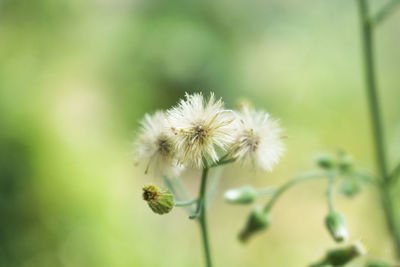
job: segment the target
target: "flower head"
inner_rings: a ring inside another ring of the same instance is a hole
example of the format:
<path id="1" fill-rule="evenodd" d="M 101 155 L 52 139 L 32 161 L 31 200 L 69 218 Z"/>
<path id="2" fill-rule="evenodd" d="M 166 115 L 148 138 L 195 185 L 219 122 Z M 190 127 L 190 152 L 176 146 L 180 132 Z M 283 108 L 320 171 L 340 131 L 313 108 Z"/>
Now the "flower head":
<path id="1" fill-rule="evenodd" d="M 174 197 L 170 191 L 168 190 L 163 190 L 154 185 L 150 184 L 143 187 L 143 198 L 148 204 L 152 211 L 160 215 L 168 213 L 172 210 L 175 205 L 175 202 Z"/>
<path id="2" fill-rule="evenodd" d="M 179 104 L 168 111 L 168 122 L 175 136 L 175 144 L 179 159 L 182 163 L 197 167 L 203 167 L 203 156 L 214 162 L 218 160 L 218 156 L 216 151 L 216 147 L 224 148 L 233 141 L 231 133 L 233 128 L 232 125 L 233 119 L 232 112 L 224 109 L 222 100 L 216 100 L 212 92 L 207 102 L 201 93 L 197 93 L 192 95 L 186 94 L 186 99 L 179 102 Z"/>
<path id="3" fill-rule="evenodd" d="M 146 174 L 151 166 L 152 170 L 158 175 L 162 175 L 173 176 L 178 175 L 182 167 L 178 165 L 175 156 L 176 155 L 173 142 L 173 135 L 167 125 L 165 115 L 162 111 L 158 111 L 153 115 L 146 114 L 144 118 L 141 122 L 141 129 L 138 137 L 134 144 L 134 150 L 136 158 L 140 161 L 147 161 Z"/>
<path id="4" fill-rule="evenodd" d="M 271 171 L 274 165 L 277 164 L 284 151 L 284 145 L 282 141 L 281 130 L 279 126 L 279 122 L 270 118 L 269 114 L 263 111 L 257 111 L 253 109 L 250 109 L 248 105 L 243 105 L 241 112 L 237 112 L 237 124 L 236 139 L 233 145 L 232 150 L 233 156 L 246 163 L 250 163 L 254 166 L 255 165 L 267 171 Z"/>

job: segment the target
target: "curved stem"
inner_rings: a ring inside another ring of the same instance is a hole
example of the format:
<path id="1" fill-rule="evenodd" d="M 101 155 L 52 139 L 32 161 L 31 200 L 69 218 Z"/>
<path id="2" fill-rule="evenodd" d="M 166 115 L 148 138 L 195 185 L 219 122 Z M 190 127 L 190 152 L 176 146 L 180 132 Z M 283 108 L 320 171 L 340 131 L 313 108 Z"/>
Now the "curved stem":
<path id="1" fill-rule="evenodd" d="M 177 201 L 175 202 L 175 206 L 180 207 L 190 206 L 191 205 L 197 203 L 198 199 L 191 199 L 193 200 L 183 201 Z"/>
<path id="2" fill-rule="evenodd" d="M 314 173 L 309 173 L 302 175 L 299 176 L 289 181 L 277 189 L 276 191 L 272 197 L 267 203 L 264 208 L 264 212 L 269 212 L 272 207 L 279 197 L 287 190 L 291 187 L 301 182 L 319 178 L 325 178 L 325 172 L 312 172 Z"/>

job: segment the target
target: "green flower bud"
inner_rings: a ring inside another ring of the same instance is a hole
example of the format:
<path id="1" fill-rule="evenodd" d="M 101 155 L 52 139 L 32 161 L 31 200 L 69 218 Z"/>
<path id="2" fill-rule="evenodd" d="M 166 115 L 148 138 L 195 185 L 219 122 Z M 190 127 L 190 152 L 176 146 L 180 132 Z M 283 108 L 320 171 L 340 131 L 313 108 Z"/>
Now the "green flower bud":
<path id="1" fill-rule="evenodd" d="M 366 263 L 365 267 L 394 267 L 398 265 L 390 264 L 389 263 L 379 260 L 370 260 Z"/>
<path id="2" fill-rule="evenodd" d="M 341 171 L 343 172 L 347 172 L 351 170 L 353 166 L 354 160 L 353 162 L 353 158 L 350 155 L 342 153 L 340 153 L 339 158 L 338 166 Z"/>
<path id="3" fill-rule="evenodd" d="M 160 215 L 168 213 L 172 210 L 175 204 L 175 202 L 173 194 L 168 190 L 163 190 L 154 185 L 150 184 L 143 187 L 143 198 L 148 204 L 152 211 Z"/>
<path id="4" fill-rule="evenodd" d="M 257 197 L 257 192 L 253 187 L 249 185 L 245 185 L 245 186 L 239 188 L 227 190 L 224 195 L 225 200 L 233 204 L 249 204 L 253 202 Z"/>
<path id="5" fill-rule="evenodd" d="M 331 212 L 326 218 L 325 220 L 326 226 L 330 233 L 333 239 L 337 242 L 347 241 L 348 239 L 348 232 L 346 226 L 344 217 L 339 213 L 337 212 Z"/>
<path id="6" fill-rule="evenodd" d="M 362 189 L 362 186 L 360 182 L 355 179 L 350 178 L 346 178 L 348 179 L 344 180 L 340 187 L 340 192 L 344 195 L 350 197 L 352 197 L 359 193 Z"/>
<path id="7" fill-rule="evenodd" d="M 318 155 L 316 159 L 316 162 L 318 166 L 324 169 L 332 169 L 335 167 L 336 163 L 336 162 L 333 156 L 329 154 L 320 154 L 322 155 Z"/>
<path id="8" fill-rule="evenodd" d="M 264 229 L 267 228 L 270 223 L 270 218 L 269 214 L 265 212 L 261 206 L 256 206 L 251 212 L 249 216 L 246 224 L 244 229 L 243 229 L 239 235 L 239 240 L 243 242 L 246 242 L 250 236 L 251 236 L 255 233 Z"/>
<path id="9" fill-rule="evenodd" d="M 327 252 L 323 260 L 316 264 L 311 265 L 310 267 L 314 267 L 331 266 L 342 266 L 348 263 L 354 259 L 365 254 L 366 252 L 365 248 L 360 242 L 356 241 L 355 243 L 350 246 L 343 248 L 336 249 L 330 250 Z"/>

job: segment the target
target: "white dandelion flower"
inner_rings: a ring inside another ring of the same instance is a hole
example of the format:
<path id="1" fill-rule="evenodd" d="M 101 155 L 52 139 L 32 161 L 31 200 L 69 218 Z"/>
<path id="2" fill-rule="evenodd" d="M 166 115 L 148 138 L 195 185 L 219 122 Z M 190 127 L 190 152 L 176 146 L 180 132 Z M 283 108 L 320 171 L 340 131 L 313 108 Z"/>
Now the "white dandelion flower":
<path id="1" fill-rule="evenodd" d="M 210 98 L 206 101 L 201 93 L 196 93 L 192 95 L 186 94 L 186 99 L 179 102 L 177 106 L 167 111 L 168 119 L 170 126 L 175 135 L 175 140 L 176 150 L 178 151 L 179 159 L 183 164 L 198 167 L 203 167 L 203 156 L 215 163 L 219 159 L 215 147 L 219 147 L 223 150 L 234 140 L 232 134 L 234 117 L 232 112 L 224 109 L 222 99 L 216 100 L 213 93 L 210 94 Z"/>
<path id="2" fill-rule="evenodd" d="M 151 168 L 155 175 L 177 176 L 183 168 L 177 164 L 175 149 L 173 142 L 173 134 L 167 124 L 165 113 L 161 111 L 158 111 L 153 115 L 146 114 L 144 118 L 141 122 L 141 129 L 137 139 L 134 144 L 134 151 L 137 161 L 143 161 L 147 162 L 147 165 L 145 173 Z"/>
<path id="3" fill-rule="evenodd" d="M 237 112 L 237 118 L 236 122 L 237 128 L 236 135 L 236 139 L 232 147 L 232 153 L 234 157 L 245 163 L 249 163 L 254 167 L 258 167 L 266 171 L 271 171 L 276 163 L 277 164 L 285 149 L 282 141 L 281 130 L 278 120 L 272 120 L 267 112 L 253 110 L 247 105 L 243 105 L 241 112 Z"/>

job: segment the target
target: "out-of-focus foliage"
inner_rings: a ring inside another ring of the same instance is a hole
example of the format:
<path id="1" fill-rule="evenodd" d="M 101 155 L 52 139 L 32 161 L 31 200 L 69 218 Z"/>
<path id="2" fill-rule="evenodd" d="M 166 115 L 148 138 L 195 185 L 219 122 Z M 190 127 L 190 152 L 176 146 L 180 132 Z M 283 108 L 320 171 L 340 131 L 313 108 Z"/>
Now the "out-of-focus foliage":
<path id="1" fill-rule="evenodd" d="M 277 206 L 269 231 L 257 237 L 244 247 L 235 239 L 249 211 L 226 205 L 222 199 L 223 189 L 250 183 L 258 187 L 280 184 L 313 164 L 312 158 L 318 151 L 333 151 L 342 148 L 354 155 L 358 163 L 370 171 L 374 171 L 369 128 L 362 80 L 357 11 L 354 1 L 243 1 L 191 1 L 91 0 L 87 1 L 19 0 L 0 0 L 0 266 L 74 266 L 202 266 L 202 257 L 196 225 L 179 208 L 162 218 L 155 216 L 141 200 L 141 185 L 161 179 L 144 176 L 142 167 L 133 167 L 130 155 L 130 145 L 137 122 L 145 113 L 171 106 L 187 91 L 214 91 L 232 108 L 240 97 L 247 97 L 257 108 L 263 108 L 281 119 L 288 136 L 286 157 L 272 174 L 252 173 L 241 167 L 226 167 L 219 194 L 211 211 L 210 233 L 216 266 L 302 266 L 315 260 L 333 245 L 324 228 L 323 219 L 327 211 L 324 195 L 324 182 L 292 190 Z M 384 112 L 387 143 L 392 165 L 400 159 L 399 82 L 400 15 L 396 14 L 380 27 L 377 37 L 378 76 Z M 393 259 L 393 252 L 382 216 L 378 197 L 373 190 L 367 189 L 352 199 L 336 195 L 338 206 L 346 217 L 351 239 L 362 238 L 369 249 L 369 257 Z M 198 172 L 191 172 L 185 182 L 193 194 L 198 191 Z M 373 1 L 374 10 L 386 1 Z"/>

